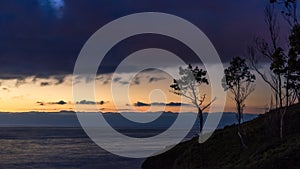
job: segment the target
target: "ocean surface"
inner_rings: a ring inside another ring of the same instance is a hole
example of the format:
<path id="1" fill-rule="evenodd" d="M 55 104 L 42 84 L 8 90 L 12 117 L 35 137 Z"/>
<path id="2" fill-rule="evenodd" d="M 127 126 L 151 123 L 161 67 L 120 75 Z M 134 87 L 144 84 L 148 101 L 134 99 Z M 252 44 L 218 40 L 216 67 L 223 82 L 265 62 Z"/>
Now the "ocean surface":
<path id="1" fill-rule="evenodd" d="M 8 127 L 2 127 L 0 130 L 0 168 L 8 169 L 27 168 L 37 168 L 50 169 L 58 168 L 77 169 L 86 168 L 91 169 L 95 168 L 100 169 L 140 169 L 141 164 L 144 159 L 136 159 L 120 157 L 112 154 L 104 150 L 95 144 L 84 132 L 81 128 L 65 128 L 61 127 L 57 128 L 45 127 L 33 127 L 35 128 L 27 127 L 20 128 Z M 136 130 L 132 131 L 128 131 L 137 135 L 146 133 L 145 132 Z"/>
<path id="2" fill-rule="evenodd" d="M 104 150 L 94 143 L 86 134 L 80 126 L 74 114 L 59 114 L 47 113 L 43 114 L 33 113 L 14 114 L 10 113 L 0 113 L 0 168 L 8 169 L 31 168 L 40 168 L 47 169 L 62 168 L 73 169 L 86 168 L 91 169 L 95 168 L 100 169 L 139 169 L 144 159 L 127 158 L 118 156 Z M 163 124 L 168 124 L 172 121 L 173 115 L 168 114 L 164 119 L 153 124 L 153 126 L 148 126 L 143 128 L 125 123 L 120 122 L 117 131 L 125 135 L 138 138 L 144 138 L 156 135 L 168 129 Z M 233 124 L 236 121 L 234 113 L 223 114 L 219 128 L 223 128 L 224 126 Z M 184 140 L 189 139 L 197 135 L 197 124 L 194 127 Z M 245 121 L 255 118 L 258 115 L 246 115 Z M 122 140 L 111 143 L 111 146 L 122 145 Z M 155 145 L 160 143 L 153 142 L 151 148 L 156 149 Z M 152 127 L 156 125 L 161 124 L 158 128 Z M 113 124 L 119 124 L 117 119 Z M 109 135 L 105 139 L 109 141 Z M 116 116 L 114 114 L 111 118 Z"/>

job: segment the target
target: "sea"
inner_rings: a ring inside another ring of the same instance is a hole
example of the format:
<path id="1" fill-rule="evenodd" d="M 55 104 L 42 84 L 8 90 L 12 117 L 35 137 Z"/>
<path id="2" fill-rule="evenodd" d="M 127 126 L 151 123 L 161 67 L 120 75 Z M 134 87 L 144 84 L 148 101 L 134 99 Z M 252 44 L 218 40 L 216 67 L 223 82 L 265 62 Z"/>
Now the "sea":
<path id="1" fill-rule="evenodd" d="M 107 151 L 96 144 L 84 131 L 80 125 L 74 113 L 0 113 L 0 169 L 18 169 L 24 168 L 29 169 L 33 168 L 54 169 L 64 168 L 69 169 L 80 169 L 84 168 L 93 169 L 141 169 L 141 165 L 145 158 L 134 158 L 122 157 Z M 164 119 L 155 123 L 151 126 L 141 127 L 135 126 L 120 122 L 121 125 L 115 125 L 117 131 L 127 136 L 138 138 L 144 138 L 154 136 L 169 129 L 162 124 L 168 124 L 176 118 L 176 115 L 170 113 L 165 115 Z M 235 123 L 236 117 L 234 113 L 223 113 L 222 119 L 218 128 L 222 128 Z M 111 142 L 111 146 L 123 145 L 124 140 L 117 140 L 108 135 L 103 134 L 103 138 L 108 142 Z M 197 121 L 194 126 L 182 141 L 189 140 L 197 135 Z M 150 148 L 154 150 L 158 149 L 162 142 L 152 142 Z M 249 114 L 243 117 L 246 122 L 258 116 Z M 110 118 L 116 117 L 118 120 L 113 123 L 118 124 L 119 118 L 114 114 L 106 114 Z M 149 147 L 145 147 L 145 151 L 149 151 Z"/>

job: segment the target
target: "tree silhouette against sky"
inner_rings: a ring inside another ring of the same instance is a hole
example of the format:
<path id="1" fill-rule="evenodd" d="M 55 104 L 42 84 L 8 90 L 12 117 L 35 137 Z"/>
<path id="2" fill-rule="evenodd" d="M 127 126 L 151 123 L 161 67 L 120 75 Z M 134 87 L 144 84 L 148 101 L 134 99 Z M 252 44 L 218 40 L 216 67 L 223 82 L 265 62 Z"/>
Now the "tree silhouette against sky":
<path id="1" fill-rule="evenodd" d="M 246 146 L 243 140 L 242 133 L 241 125 L 243 116 L 243 112 L 245 105 L 245 101 L 250 94 L 254 91 L 255 87 L 254 81 L 256 79 L 254 75 L 250 72 L 249 68 L 246 64 L 245 59 L 243 59 L 239 57 L 235 57 L 230 63 L 230 65 L 227 69 L 223 70 L 225 75 L 222 81 L 223 86 L 225 90 L 229 90 L 232 93 L 233 97 L 234 102 L 235 100 L 237 112 L 238 130 L 238 135 L 240 138 L 241 142 L 244 147 L 246 147 Z"/>
<path id="2" fill-rule="evenodd" d="M 205 104 L 206 94 L 202 94 L 201 87 L 203 85 L 208 85 L 209 83 L 207 77 L 206 78 L 207 73 L 204 69 L 200 69 L 196 66 L 194 69 L 190 63 L 187 68 L 184 68 L 180 67 L 179 70 L 179 75 L 182 76 L 178 79 L 174 79 L 174 83 L 170 85 L 172 94 L 173 93 L 182 96 L 186 98 L 196 107 L 198 111 L 198 115 L 200 122 L 199 135 L 202 131 L 203 127 L 203 111 L 211 105 L 212 103 L 216 98 L 215 97 L 212 101 Z"/>

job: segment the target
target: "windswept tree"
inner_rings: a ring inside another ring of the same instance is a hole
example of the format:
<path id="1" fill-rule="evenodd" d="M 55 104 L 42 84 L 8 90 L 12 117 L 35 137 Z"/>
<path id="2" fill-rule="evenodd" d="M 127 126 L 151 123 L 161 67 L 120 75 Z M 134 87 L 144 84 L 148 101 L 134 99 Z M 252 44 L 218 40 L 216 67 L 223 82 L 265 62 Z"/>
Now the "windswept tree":
<path id="1" fill-rule="evenodd" d="M 212 101 L 205 104 L 206 94 L 201 94 L 201 89 L 199 88 L 203 85 L 208 85 L 209 83 L 207 77 L 206 79 L 207 72 L 204 70 L 197 67 L 193 68 L 191 64 L 187 66 L 189 67 L 185 68 L 180 67 L 179 70 L 179 75 L 182 76 L 178 79 L 174 79 L 174 83 L 170 85 L 171 91 L 174 94 L 182 96 L 186 98 L 196 107 L 198 111 L 198 115 L 200 122 L 200 128 L 199 130 L 201 134 L 203 127 L 203 111 L 210 106 L 215 99 L 215 97 Z"/>
<path id="2" fill-rule="evenodd" d="M 245 105 L 245 101 L 250 94 L 254 91 L 255 87 L 254 81 L 256 80 L 255 75 L 250 72 L 249 68 L 246 64 L 245 59 L 243 59 L 239 57 L 234 57 L 232 61 L 230 62 L 230 66 L 226 69 L 224 71 L 225 77 L 224 75 L 223 83 L 222 83 L 225 90 L 229 90 L 232 94 L 234 100 L 236 104 L 237 113 L 238 129 L 238 135 L 240 139 L 243 146 L 246 147 L 246 146 L 243 140 L 241 126 L 242 121 L 243 117 L 243 112 Z"/>
<path id="3" fill-rule="evenodd" d="M 290 77 L 290 80 L 288 84 L 292 92 L 294 97 L 295 95 L 298 100 L 299 103 L 300 101 L 300 25 L 298 24 L 296 24 L 293 28 L 290 36 L 289 37 L 289 42 L 290 46 L 288 64 L 288 69 Z"/>
<path id="4" fill-rule="evenodd" d="M 284 117 L 290 105 L 295 103 L 296 100 L 300 101 L 300 65 L 299 67 L 300 59 L 300 27 L 298 22 L 297 7 L 297 0 L 270 0 L 270 5 L 266 7 L 265 14 L 265 20 L 267 24 L 270 39 L 266 40 L 262 38 L 257 38 L 254 47 L 249 47 L 249 53 L 251 64 L 254 69 L 271 88 L 274 94 L 275 100 L 276 111 L 279 116 L 280 125 L 279 128 L 280 138 L 283 138 L 284 132 Z M 280 31 L 279 21 L 277 17 L 277 9 L 275 5 L 281 7 L 281 13 L 291 31 L 288 37 L 289 42 L 288 46 L 280 44 L 281 41 L 279 39 Z M 269 79 L 259 68 L 258 61 L 262 56 L 270 63 L 270 74 Z"/>
<path id="5" fill-rule="evenodd" d="M 260 76 L 269 86 L 272 90 L 274 95 L 275 101 L 275 105 L 276 109 L 283 107 L 283 93 L 282 89 L 283 85 L 283 72 L 284 74 L 283 68 L 286 60 L 282 58 L 283 54 L 283 50 L 280 46 L 279 39 L 280 28 L 279 30 L 278 20 L 274 6 L 267 6 L 265 9 L 265 21 L 268 27 L 269 39 L 259 37 L 255 38 L 255 41 L 253 46 L 248 47 L 248 51 L 251 68 L 255 70 Z M 260 69 L 260 63 L 262 59 L 268 64 L 270 69 L 269 74 Z M 274 105 L 270 105 L 271 108 Z"/>

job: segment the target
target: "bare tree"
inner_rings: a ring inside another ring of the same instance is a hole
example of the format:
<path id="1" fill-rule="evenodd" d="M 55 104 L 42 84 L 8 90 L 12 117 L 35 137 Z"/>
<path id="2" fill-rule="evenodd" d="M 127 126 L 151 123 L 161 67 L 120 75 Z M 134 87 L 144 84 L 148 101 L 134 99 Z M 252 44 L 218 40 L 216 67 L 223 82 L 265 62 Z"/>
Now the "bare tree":
<path id="1" fill-rule="evenodd" d="M 224 71 L 225 75 L 223 81 L 223 85 L 226 91 L 227 90 L 228 90 L 232 93 L 234 101 L 235 101 L 237 110 L 238 131 L 238 135 L 241 141 L 242 145 L 246 148 L 246 146 L 243 140 L 241 126 L 242 119 L 243 117 L 243 113 L 245 105 L 245 101 L 249 95 L 253 92 L 255 88 L 255 84 L 252 83 L 256 80 L 255 75 L 251 73 L 248 66 L 246 64 L 245 59 L 243 59 L 239 57 L 234 57 L 232 61 L 230 62 L 230 66 L 226 69 Z"/>
<path id="2" fill-rule="evenodd" d="M 274 104 L 276 109 L 282 105 L 282 96 L 280 88 L 282 81 L 281 83 L 281 78 L 275 74 L 271 71 L 265 72 L 267 70 L 264 70 L 260 69 L 260 60 L 261 52 L 262 52 L 258 46 L 249 46 L 248 49 L 248 55 L 250 63 L 250 68 L 256 71 L 257 73 L 270 88 L 272 90 L 272 94 L 274 98 L 275 98 L 275 102 Z M 257 40 L 255 45 L 257 45 L 261 42 L 257 42 Z M 273 101 L 271 106 L 270 104 L 271 107 L 273 107 Z"/>
<path id="3" fill-rule="evenodd" d="M 170 85 L 172 94 L 173 93 L 182 96 L 190 100 L 190 101 L 198 110 L 198 115 L 200 122 L 200 126 L 199 133 L 201 133 L 203 128 L 203 111 L 211 105 L 212 103 L 216 98 L 215 98 L 210 102 L 206 104 L 205 105 L 206 94 L 201 94 L 201 90 L 200 88 L 202 84 L 208 85 L 209 83 L 207 78 L 206 77 L 207 72 L 204 70 L 200 69 L 197 67 L 193 68 L 192 65 L 188 65 L 188 67 L 184 69 L 185 68 L 180 67 L 179 70 L 180 79 L 174 79 L 174 83 Z"/>
<path id="4" fill-rule="evenodd" d="M 278 108 L 283 107 L 282 80 L 282 74 L 275 73 L 271 71 L 267 74 L 261 70 L 259 66 L 261 66 L 259 63 L 263 60 L 270 65 L 276 61 L 275 54 L 281 54 L 282 49 L 279 46 L 279 35 L 280 29 L 278 23 L 277 16 L 275 10 L 274 5 L 270 5 L 265 8 L 265 21 L 268 27 L 269 36 L 270 40 L 269 41 L 263 38 L 258 38 L 260 37 L 255 38 L 254 45 L 248 47 L 248 54 L 251 68 L 255 70 L 260 76 L 269 86 L 272 90 L 274 95 L 275 101 L 275 107 Z"/>
<path id="5" fill-rule="evenodd" d="M 287 100 L 289 96 L 287 92 L 285 96 L 283 90 L 283 79 L 286 72 L 285 66 L 287 61 L 286 59 L 286 55 L 284 54 L 284 50 L 280 47 L 279 42 L 279 28 L 278 21 L 274 5 L 270 5 L 265 8 L 265 20 L 268 27 L 269 37 L 269 42 L 263 38 L 256 38 L 254 46 L 248 48 L 248 52 L 250 60 L 251 66 L 271 88 L 273 92 L 275 99 L 275 105 L 277 113 L 280 115 L 280 137 L 283 138 L 283 128 L 284 116 L 287 111 L 283 109 L 283 105 L 284 95 Z M 262 57 L 268 62 L 270 66 L 270 71 L 268 76 L 259 69 L 259 58 Z"/>
<path id="6" fill-rule="evenodd" d="M 248 53 L 250 57 L 251 65 L 254 69 L 271 88 L 274 94 L 276 103 L 276 108 L 277 112 L 280 116 L 280 138 L 283 138 L 284 118 L 285 115 L 289 106 L 295 102 L 298 97 L 299 89 L 299 73 L 299 66 L 296 64 L 299 63 L 300 45 L 300 28 L 298 23 L 297 14 L 297 0 L 270 0 L 271 5 L 267 6 L 265 10 L 266 22 L 268 26 L 268 31 L 271 39 L 267 42 L 264 38 L 258 38 L 256 39 L 254 47 L 249 47 Z M 288 24 L 292 29 L 289 38 L 288 50 L 284 50 L 279 44 L 279 24 L 274 5 L 276 4 L 283 5 L 281 13 Z M 267 76 L 259 70 L 258 65 L 258 58 L 262 56 L 267 59 L 264 60 L 269 61 L 271 73 Z M 283 103 L 285 100 L 285 104 Z"/>

